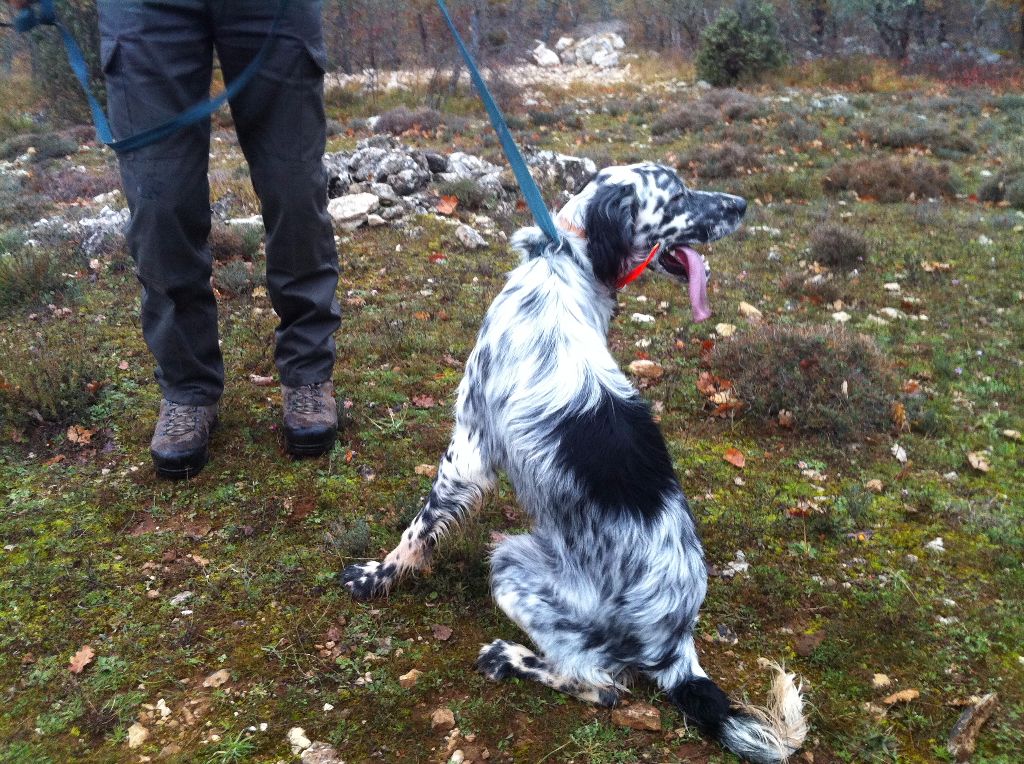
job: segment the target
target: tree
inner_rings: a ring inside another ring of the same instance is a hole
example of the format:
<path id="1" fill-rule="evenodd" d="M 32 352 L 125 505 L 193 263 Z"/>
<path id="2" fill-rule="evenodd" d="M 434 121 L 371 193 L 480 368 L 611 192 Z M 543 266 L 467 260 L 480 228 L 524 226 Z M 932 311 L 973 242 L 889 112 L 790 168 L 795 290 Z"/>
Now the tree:
<path id="1" fill-rule="evenodd" d="M 755 79 L 766 71 L 782 66 L 787 59 L 773 7 L 763 0 L 740 0 L 734 9 L 723 10 L 713 24 L 704 30 L 696 62 L 698 76 L 717 86 L 731 85 L 741 81 Z"/>

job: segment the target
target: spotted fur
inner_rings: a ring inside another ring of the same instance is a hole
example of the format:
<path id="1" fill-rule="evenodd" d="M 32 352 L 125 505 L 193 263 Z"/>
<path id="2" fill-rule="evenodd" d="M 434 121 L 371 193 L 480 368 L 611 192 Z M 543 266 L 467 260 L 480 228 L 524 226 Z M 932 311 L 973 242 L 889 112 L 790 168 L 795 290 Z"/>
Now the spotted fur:
<path id="1" fill-rule="evenodd" d="M 805 732 L 798 693 L 790 674 L 780 685 L 778 702 L 788 710 L 783 722 L 735 708 L 699 667 L 693 631 L 707 588 L 705 560 L 692 513 L 675 474 L 666 444 L 648 409 L 607 348 L 607 330 L 615 308 L 616 280 L 643 259 L 656 242 L 667 248 L 712 241 L 736 230 L 746 206 L 740 197 L 689 190 L 666 166 L 642 164 L 605 169 L 560 211 L 559 220 L 569 233 L 557 242 L 548 241 L 537 227 L 519 230 L 511 242 L 524 258 L 487 312 L 458 390 L 454 434 L 426 503 L 385 561 L 351 565 L 342 574 L 345 584 L 357 599 L 383 595 L 403 574 L 426 568 L 438 539 L 479 509 L 499 470 L 507 474 L 533 524 L 532 531 L 500 540 L 491 556 L 491 587 L 497 604 L 530 638 L 539 651 L 499 640 L 482 648 L 477 666 L 488 678 L 526 677 L 589 702 L 613 706 L 623 688 L 617 680 L 629 673 L 648 674 L 700 728 L 752 762 L 780 762 L 801 745 Z M 656 258 L 653 268 L 682 281 L 687 275 Z"/>

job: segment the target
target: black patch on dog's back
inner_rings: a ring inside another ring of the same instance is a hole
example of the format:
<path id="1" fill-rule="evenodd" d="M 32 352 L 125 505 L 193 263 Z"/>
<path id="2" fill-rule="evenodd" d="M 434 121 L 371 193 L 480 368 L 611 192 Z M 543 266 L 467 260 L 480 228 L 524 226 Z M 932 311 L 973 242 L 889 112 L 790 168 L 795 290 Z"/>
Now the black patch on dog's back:
<path id="1" fill-rule="evenodd" d="M 653 420 L 646 404 L 637 396 L 624 400 L 605 393 L 600 403 L 584 412 L 567 416 L 558 428 L 559 441 L 557 450 L 561 466 L 574 476 L 593 505 L 609 513 L 626 513 L 640 519 L 651 520 L 661 513 L 664 493 L 679 489 L 664 439 Z"/>

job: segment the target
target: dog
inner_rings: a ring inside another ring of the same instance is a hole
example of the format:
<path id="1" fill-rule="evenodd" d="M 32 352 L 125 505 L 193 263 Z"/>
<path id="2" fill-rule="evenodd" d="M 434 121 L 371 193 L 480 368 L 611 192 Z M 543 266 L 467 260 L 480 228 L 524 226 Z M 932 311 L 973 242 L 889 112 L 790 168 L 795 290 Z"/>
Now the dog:
<path id="1" fill-rule="evenodd" d="M 708 586 L 705 559 L 693 516 L 677 478 L 664 440 L 648 409 L 609 351 L 606 337 L 620 287 L 644 265 L 687 286 L 695 320 L 708 318 L 708 263 L 692 246 L 718 240 L 737 229 L 746 210 L 746 200 L 732 195 L 692 190 L 669 167 L 646 163 L 603 169 L 557 216 L 564 235 L 553 242 L 537 227 L 521 228 L 510 241 L 523 258 L 488 310 L 458 390 L 454 432 L 425 505 L 384 560 L 350 565 L 341 573 L 344 584 L 357 600 L 386 594 L 401 576 L 427 567 L 437 541 L 478 509 L 503 469 L 533 524 L 531 532 L 502 539 L 491 552 L 491 589 L 498 606 L 528 635 L 538 651 L 499 639 L 481 649 L 476 667 L 489 679 L 527 678 L 591 703 L 613 707 L 626 689 L 622 682 L 637 673 L 651 677 L 677 707 L 705 733 L 752 763 L 782 762 L 800 747 L 807 733 L 800 690 L 791 675 L 777 667 L 769 710 L 734 705 L 700 667 L 694 644 L 695 623 Z"/>

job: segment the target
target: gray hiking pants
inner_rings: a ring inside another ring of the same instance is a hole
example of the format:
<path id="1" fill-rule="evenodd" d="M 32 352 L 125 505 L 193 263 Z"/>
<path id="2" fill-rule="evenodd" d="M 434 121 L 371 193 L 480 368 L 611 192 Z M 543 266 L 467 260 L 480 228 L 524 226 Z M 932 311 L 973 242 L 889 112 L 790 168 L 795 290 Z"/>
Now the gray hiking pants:
<path id="1" fill-rule="evenodd" d="M 338 263 L 331 220 L 327 212 L 327 177 L 321 161 L 326 139 L 323 88 L 325 61 L 319 0 L 291 0 L 271 53 L 257 75 L 230 104 L 236 130 L 261 206 L 266 232 L 268 294 L 281 322 L 277 326 L 275 359 L 283 384 L 296 387 L 331 379 L 335 350 L 333 336 L 341 321 L 336 295 Z M 156 375 L 166 399 L 188 405 L 211 405 L 219 399 L 224 385 L 224 367 L 218 341 L 216 301 L 211 287 L 212 261 L 207 241 L 211 226 L 208 172 L 210 125 L 207 119 L 155 144 L 118 157 L 131 216 L 127 237 L 142 288 L 142 325 L 144 337 L 157 362 Z M 161 123 L 208 97 L 215 49 L 227 84 L 237 77 L 262 46 L 279 5 L 277 0 L 99 0 L 102 63 L 107 85 L 108 109 L 115 138 L 122 138 Z"/>

